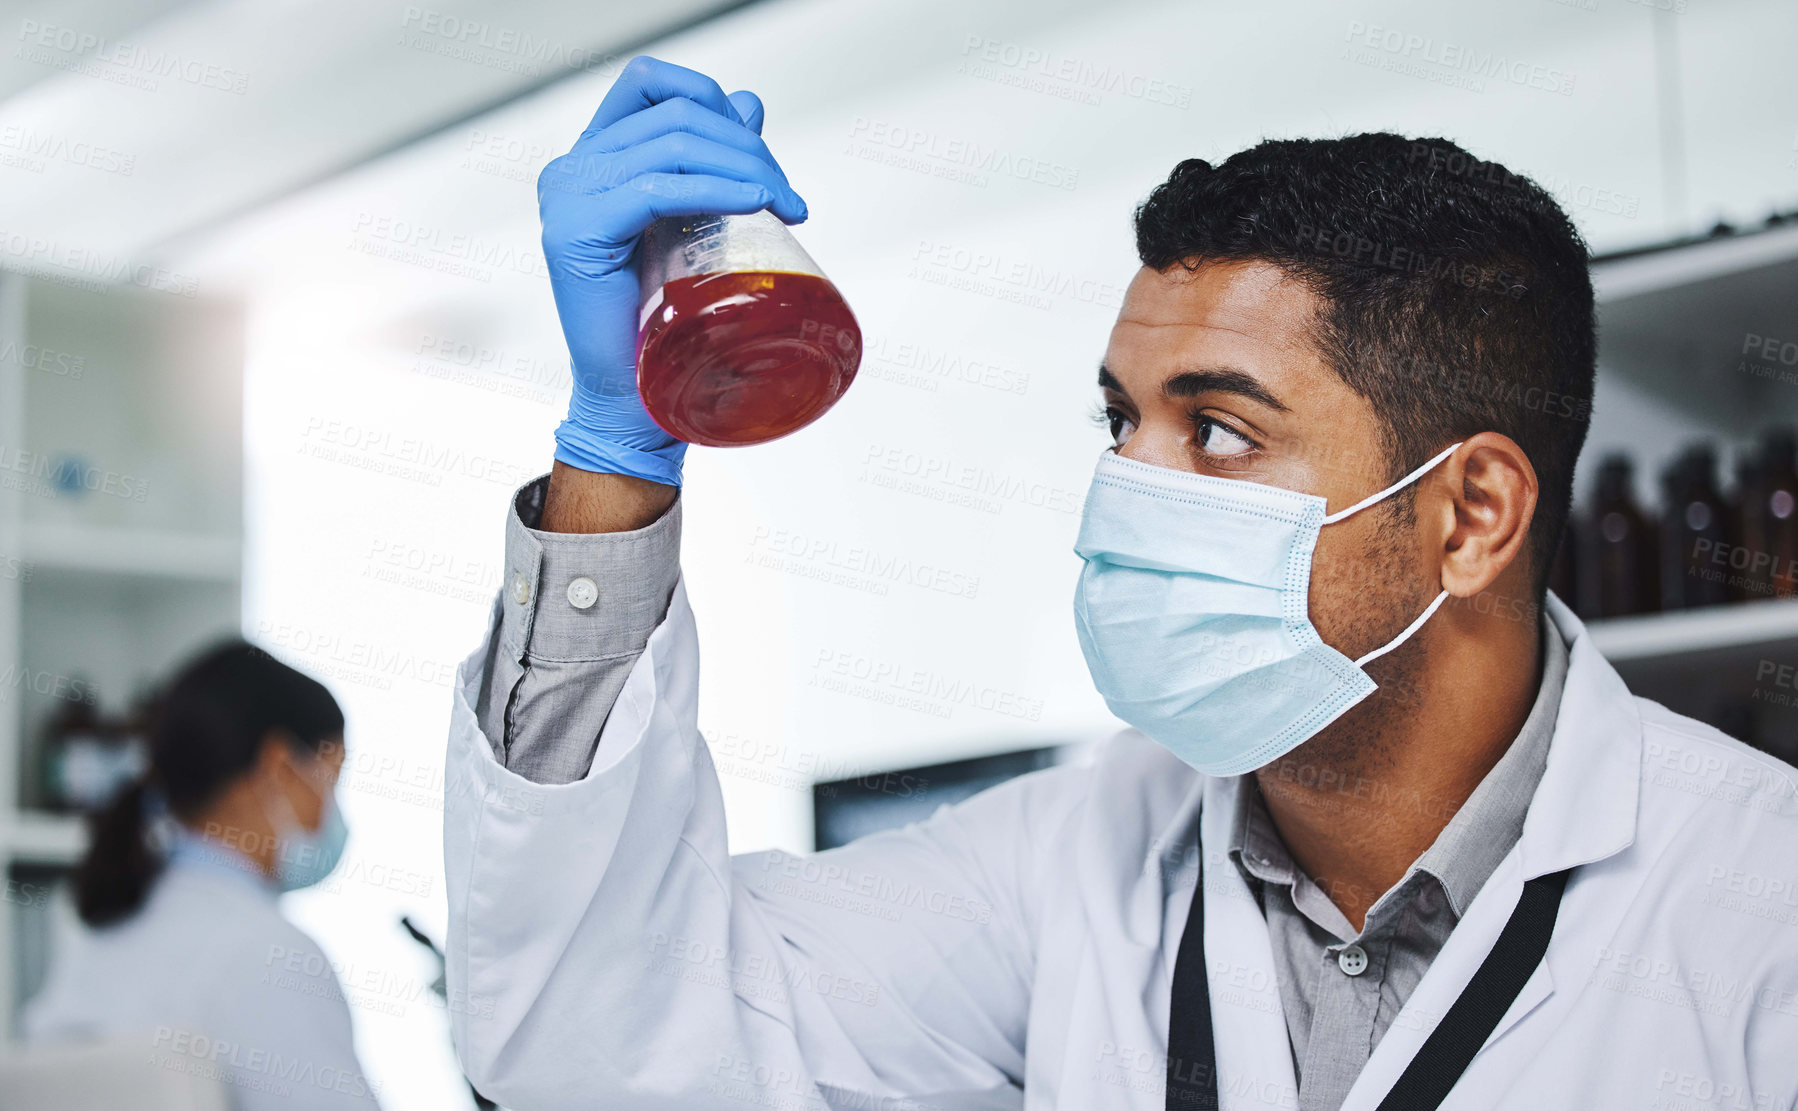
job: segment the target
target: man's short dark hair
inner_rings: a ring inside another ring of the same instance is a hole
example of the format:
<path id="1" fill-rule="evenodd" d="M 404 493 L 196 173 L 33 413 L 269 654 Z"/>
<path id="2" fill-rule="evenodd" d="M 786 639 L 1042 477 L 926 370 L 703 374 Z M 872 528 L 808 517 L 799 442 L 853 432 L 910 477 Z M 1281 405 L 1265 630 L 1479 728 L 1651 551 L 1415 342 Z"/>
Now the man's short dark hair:
<path id="1" fill-rule="evenodd" d="M 1154 269 L 1256 259 L 1276 266 L 1324 299 L 1317 339 L 1320 352 L 1349 386 L 1370 402 L 1383 421 L 1392 481 L 1450 444 L 1482 431 L 1499 431 L 1521 445 L 1537 472 L 1541 490 L 1530 539 L 1535 587 L 1541 591 L 1570 510 L 1574 467 L 1589 426 L 1596 362 L 1594 304 L 1586 245 L 1559 205 L 1537 184 L 1444 140 L 1375 133 L 1332 139 L 1265 141 L 1214 166 L 1201 159 L 1184 160 L 1135 212 L 1137 247 L 1142 264 Z"/>

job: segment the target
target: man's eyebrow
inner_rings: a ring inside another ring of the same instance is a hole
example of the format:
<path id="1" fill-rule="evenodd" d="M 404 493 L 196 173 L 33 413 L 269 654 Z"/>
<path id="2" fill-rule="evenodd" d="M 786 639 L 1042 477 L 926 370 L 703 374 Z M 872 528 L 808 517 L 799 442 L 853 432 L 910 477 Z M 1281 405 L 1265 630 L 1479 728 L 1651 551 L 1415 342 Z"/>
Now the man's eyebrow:
<path id="1" fill-rule="evenodd" d="M 1209 367 L 1182 371 L 1162 382 L 1161 391 L 1164 397 L 1180 399 L 1193 397 L 1208 392 L 1231 393 L 1248 398 L 1276 411 L 1288 412 L 1288 407 L 1251 375 L 1233 367 Z M 1099 367 L 1098 384 L 1101 389 L 1109 389 L 1128 395 L 1118 380 L 1103 363 Z"/>
<path id="2" fill-rule="evenodd" d="M 1264 387 L 1256 377 L 1244 371 L 1230 367 L 1210 367 L 1183 371 L 1163 381 L 1162 394 L 1169 398 L 1189 398 L 1208 392 L 1224 392 L 1246 397 L 1276 411 L 1287 412 L 1288 408 L 1280 399 Z"/>

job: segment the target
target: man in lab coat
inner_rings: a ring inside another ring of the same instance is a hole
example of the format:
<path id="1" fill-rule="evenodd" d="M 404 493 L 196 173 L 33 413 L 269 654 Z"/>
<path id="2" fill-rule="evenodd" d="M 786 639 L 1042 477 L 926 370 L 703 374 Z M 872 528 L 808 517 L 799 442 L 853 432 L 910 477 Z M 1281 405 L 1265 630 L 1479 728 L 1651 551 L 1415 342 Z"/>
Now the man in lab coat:
<path id="1" fill-rule="evenodd" d="M 797 223 L 806 210 L 760 139 L 761 105 L 688 70 L 641 58 L 627 67 L 586 133 L 539 181 L 547 255 L 578 384 L 552 473 L 520 490 L 507 524 L 506 578 L 487 640 L 463 669 L 453 708 L 446 809 L 453 998 L 459 1051 L 480 1089 L 516 1107 L 1051 1108 L 1272 1107 L 1791 1108 L 1798 1099 L 1798 801 L 1793 768 L 1630 693 L 1544 579 L 1565 521 L 1593 392 L 1593 302 L 1583 243 L 1536 185 L 1446 143 L 1380 135 L 1263 143 L 1216 166 L 1184 161 L 1136 214 L 1140 258 L 1098 373 L 1112 448 L 1101 455 L 1083 518 L 1074 623 L 1098 689 L 1129 724 L 1088 763 L 1026 775 L 912 826 L 812 857 L 728 854 L 719 784 L 695 720 L 698 641 L 678 567 L 680 446 L 648 420 L 630 387 L 638 292 L 628 262 L 636 236 L 656 216 L 763 211 Z"/>

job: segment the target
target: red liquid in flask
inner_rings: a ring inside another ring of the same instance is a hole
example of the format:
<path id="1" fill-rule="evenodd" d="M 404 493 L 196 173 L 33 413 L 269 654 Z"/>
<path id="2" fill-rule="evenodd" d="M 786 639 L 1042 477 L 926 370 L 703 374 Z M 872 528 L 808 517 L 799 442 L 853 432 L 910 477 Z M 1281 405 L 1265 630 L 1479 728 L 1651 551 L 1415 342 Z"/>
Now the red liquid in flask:
<path id="1" fill-rule="evenodd" d="M 821 276 L 783 271 L 728 271 L 676 278 L 661 285 L 661 301 L 650 305 L 639 337 L 638 388 L 649 414 L 664 430 L 686 442 L 710 446 L 745 446 L 780 438 L 817 419 L 846 392 L 859 366 L 862 344 L 856 320 L 834 285 Z"/>

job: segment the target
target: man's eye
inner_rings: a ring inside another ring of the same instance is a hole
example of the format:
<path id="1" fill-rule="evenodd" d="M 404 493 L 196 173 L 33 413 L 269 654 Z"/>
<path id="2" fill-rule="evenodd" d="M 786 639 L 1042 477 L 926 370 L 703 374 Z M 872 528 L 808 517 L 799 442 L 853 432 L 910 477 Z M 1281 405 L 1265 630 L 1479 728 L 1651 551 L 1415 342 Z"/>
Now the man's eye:
<path id="1" fill-rule="evenodd" d="M 1115 446 L 1122 447 L 1127 443 L 1136 429 L 1136 425 L 1134 421 L 1124 414 L 1112 410 L 1108 412 L 1108 423 Z"/>
<path id="2" fill-rule="evenodd" d="M 1095 422 L 1106 427 L 1111 435 L 1114 447 L 1122 447 L 1134 432 L 1136 428 L 1135 422 L 1125 414 L 1111 406 L 1101 406 L 1093 414 Z"/>
<path id="3" fill-rule="evenodd" d="M 1196 443 L 1201 450 L 1210 455 L 1224 457 L 1239 455 L 1254 450 L 1256 445 L 1220 422 L 1208 416 L 1201 415 L 1196 420 Z"/>

